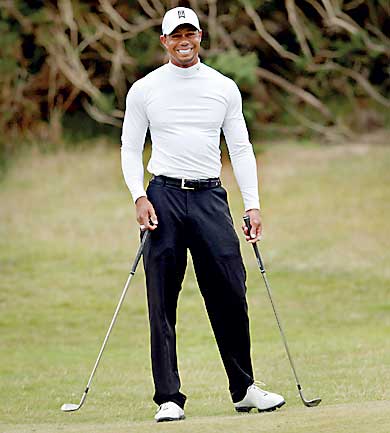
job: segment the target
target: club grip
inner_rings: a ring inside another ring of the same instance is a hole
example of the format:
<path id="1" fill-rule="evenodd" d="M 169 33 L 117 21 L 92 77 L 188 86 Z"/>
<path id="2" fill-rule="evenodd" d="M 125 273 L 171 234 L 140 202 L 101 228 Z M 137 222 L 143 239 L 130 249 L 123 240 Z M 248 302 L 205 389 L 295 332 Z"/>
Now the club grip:
<path id="1" fill-rule="evenodd" d="M 248 230 L 249 235 L 250 235 L 251 225 L 250 221 L 250 217 L 247 215 L 243 216 L 244 222 Z"/>
<path id="2" fill-rule="evenodd" d="M 254 243 L 252 244 L 257 260 L 258 264 L 262 273 L 265 273 L 265 270 L 263 262 L 261 255 L 259 251 L 256 243 Z M 245 224 L 248 230 L 248 233 L 250 237 L 250 231 L 252 227 L 251 228 L 250 217 L 247 215 L 246 214 L 243 218 Z"/>

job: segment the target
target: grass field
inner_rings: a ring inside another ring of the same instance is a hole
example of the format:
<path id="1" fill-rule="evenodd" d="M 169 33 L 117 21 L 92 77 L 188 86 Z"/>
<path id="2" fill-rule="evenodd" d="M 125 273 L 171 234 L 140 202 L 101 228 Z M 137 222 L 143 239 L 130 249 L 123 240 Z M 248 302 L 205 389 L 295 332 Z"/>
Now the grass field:
<path id="1" fill-rule="evenodd" d="M 361 145 L 331 146 L 280 144 L 267 149 L 259 157 L 265 231 L 261 247 L 273 292 L 307 398 L 322 397 L 323 402 L 318 408 L 308 409 L 301 405 L 267 296 L 251 248 L 242 241 L 242 250 L 248 273 L 248 286 L 254 366 L 257 378 L 266 383 L 266 387 L 284 395 L 288 404 L 276 413 L 241 415 L 233 412 L 227 389 L 227 382 L 196 284 L 190 258 L 178 312 L 178 351 L 183 390 L 188 396 L 185 422 L 156 425 L 152 420 L 155 409 L 149 357 L 148 328 L 143 271 L 141 265 L 134 278 L 84 407 L 78 413 L 66 414 L 59 410 L 62 403 L 79 401 L 131 266 L 137 246 L 138 236 L 133 204 L 121 176 L 118 150 L 97 145 L 89 150 L 60 151 L 55 154 L 27 153 L 13 162 L 0 185 L 0 396 L 0 433 L 97 432 L 241 432 L 390 433 L 390 147 Z M 230 167 L 226 164 L 223 174 L 237 230 L 241 224 L 242 204 Z"/>

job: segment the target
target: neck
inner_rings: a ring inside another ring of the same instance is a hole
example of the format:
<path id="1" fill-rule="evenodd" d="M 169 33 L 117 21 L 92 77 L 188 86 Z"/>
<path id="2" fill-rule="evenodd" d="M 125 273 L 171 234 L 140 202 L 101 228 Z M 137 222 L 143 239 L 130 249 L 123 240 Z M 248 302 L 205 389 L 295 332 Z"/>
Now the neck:
<path id="1" fill-rule="evenodd" d="M 167 65 L 168 69 L 177 77 L 184 78 L 188 78 L 196 76 L 199 72 L 201 65 L 200 59 L 199 58 L 197 63 L 191 66 L 184 67 L 180 67 L 175 64 L 170 60 L 168 64 Z"/>

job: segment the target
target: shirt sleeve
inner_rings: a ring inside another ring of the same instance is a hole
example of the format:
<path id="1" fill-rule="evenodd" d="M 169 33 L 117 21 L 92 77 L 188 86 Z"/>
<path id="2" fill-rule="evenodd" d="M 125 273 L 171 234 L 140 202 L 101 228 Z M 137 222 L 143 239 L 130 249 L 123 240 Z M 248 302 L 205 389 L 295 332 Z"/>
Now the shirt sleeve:
<path id="1" fill-rule="evenodd" d="M 122 130 L 121 143 L 122 141 L 121 152 L 121 161 L 124 178 L 133 198 L 134 202 L 141 196 L 146 196 L 144 185 L 144 171 L 142 155 L 145 142 L 145 138 L 149 123 L 145 110 L 144 102 L 144 95 L 138 81 L 129 90 L 126 100 L 126 107 Z"/>
<path id="2" fill-rule="evenodd" d="M 256 160 L 254 154 L 252 145 L 249 140 L 248 132 L 242 110 L 242 101 L 240 92 L 236 84 L 233 81 L 227 111 L 222 128 L 227 145 L 234 172 L 243 198 L 245 210 L 256 209 L 260 209 Z"/>

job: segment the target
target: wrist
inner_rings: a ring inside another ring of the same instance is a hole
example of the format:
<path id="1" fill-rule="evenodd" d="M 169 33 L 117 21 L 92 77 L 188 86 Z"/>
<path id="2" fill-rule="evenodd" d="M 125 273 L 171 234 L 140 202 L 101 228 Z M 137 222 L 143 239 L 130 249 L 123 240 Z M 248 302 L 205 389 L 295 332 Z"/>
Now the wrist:
<path id="1" fill-rule="evenodd" d="M 141 201 L 143 200 L 141 199 L 146 199 L 147 201 L 147 196 L 145 195 L 141 195 L 143 196 L 139 196 L 135 201 L 135 204 L 137 204 Z"/>

